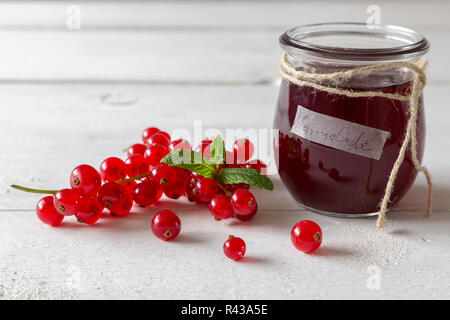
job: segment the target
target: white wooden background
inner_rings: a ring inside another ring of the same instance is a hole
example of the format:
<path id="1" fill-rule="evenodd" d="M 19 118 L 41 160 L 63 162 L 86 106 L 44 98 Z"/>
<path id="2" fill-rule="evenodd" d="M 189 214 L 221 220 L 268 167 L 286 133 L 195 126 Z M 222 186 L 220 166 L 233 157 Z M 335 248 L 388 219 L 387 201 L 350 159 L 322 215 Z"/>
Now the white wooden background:
<path id="1" fill-rule="evenodd" d="M 450 3 L 434 1 L 337 1 L 211 2 L 96 2 L 0 2 L 0 298 L 51 299 L 145 298 L 150 299 L 217 298 L 282 299 L 319 298 L 450 298 L 450 175 L 449 166 L 450 148 L 449 103 L 450 81 Z M 367 5 L 380 5 L 382 23 L 408 26 L 425 34 L 431 42 L 429 80 L 425 93 L 428 126 L 425 162 L 432 171 L 435 189 L 433 217 L 423 218 L 426 183 L 421 176 L 390 217 L 386 231 L 375 230 L 375 219 L 348 220 L 324 217 L 305 211 L 294 202 L 276 177 L 274 193 L 256 191 L 260 212 L 251 223 L 215 222 L 206 209 L 183 201 L 163 201 L 156 207 L 137 209 L 124 219 L 107 217 L 95 226 L 80 225 L 70 218 L 58 228 L 47 227 L 36 219 L 34 208 L 39 196 L 9 190 L 10 183 L 49 188 L 67 186 L 69 171 L 79 163 L 97 165 L 108 155 L 123 156 L 120 149 L 136 140 L 143 127 L 157 125 L 169 131 L 179 127 L 189 127 L 194 120 L 203 120 L 207 128 L 270 128 L 278 90 L 279 35 L 286 29 L 299 24 L 329 21 L 365 21 Z M 316 255 L 303 255 L 294 249 L 289 238 L 291 227 L 301 219 L 311 219 L 321 224 L 325 242 Z M 149 226 L 154 211 L 171 207 L 182 219 L 182 232 L 176 242 L 165 243 L 152 236 Z M 247 258 L 239 264 L 224 258 L 221 247 L 228 233 L 244 237 L 248 247 Z M 67 8 L 74 4 L 81 8 L 81 30 L 66 29 Z M 380 288 L 367 286 L 370 273 L 378 268 L 380 272 Z M 114 104 L 118 96 L 130 102 L 122 105 Z"/>

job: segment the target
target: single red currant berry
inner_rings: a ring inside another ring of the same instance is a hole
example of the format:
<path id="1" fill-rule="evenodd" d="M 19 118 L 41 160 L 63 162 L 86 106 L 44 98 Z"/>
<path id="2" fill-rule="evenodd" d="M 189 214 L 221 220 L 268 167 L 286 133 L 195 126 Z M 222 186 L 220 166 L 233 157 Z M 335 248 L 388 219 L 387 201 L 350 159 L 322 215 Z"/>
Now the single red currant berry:
<path id="1" fill-rule="evenodd" d="M 110 211 L 112 215 L 120 216 L 124 216 L 130 213 L 133 202 L 132 194 L 127 186 L 111 182 L 103 184 L 98 193 L 98 200 L 104 207 Z"/>
<path id="2" fill-rule="evenodd" d="M 134 202 L 135 202 L 142 207 L 145 207 L 150 205 L 156 202 L 158 194 L 157 189 L 155 185 L 152 181 L 147 180 L 137 185 L 137 186 L 134 190 L 133 194 L 133 198 Z"/>
<path id="3" fill-rule="evenodd" d="M 267 165 L 263 162 L 257 159 L 258 160 L 253 160 L 246 162 L 245 167 L 246 168 L 254 169 L 260 172 L 261 174 L 266 175 L 267 175 Z"/>
<path id="4" fill-rule="evenodd" d="M 142 133 L 142 141 L 145 143 L 146 140 L 154 134 L 161 131 L 158 128 L 154 127 L 148 127 L 150 128 L 146 128 Z"/>
<path id="5" fill-rule="evenodd" d="M 70 176 L 70 184 L 72 189 L 77 190 L 80 194 L 86 195 L 95 196 L 100 188 L 102 181 L 101 176 L 97 170 L 91 166 L 86 164 L 82 164 L 73 169 Z"/>
<path id="6" fill-rule="evenodd" d="M 185 194 L 188 184 L 189 184 L 190 176 L 189 172 L 184 169 L 180 168 L 173 167 L 173 169 L 176 175 L 175 182 L 171 187 L 166 189 L 164 192 L 167 197 L 171 199 L 175 199 L 175 200 L 179 198 Z"/>
<path id="7" fill-rule="evenodd" d="M 188 185 L 186 189 L 186 196 L 190 202 L 201 203 L 202 203 L 201 201 L 197 199 L 197 195 L 196 197 L 197 192 L 195 188 L 195 186 Z"/>
<path id="8" fill-rule="evenodd" d="M 143 155 L 132 155 L 127 159 L 125 163 L 126 163 L 127 173 L 129 177 L 135 177 L 139 175 L 145 174 L 149 172 L 149 166 L 146 161 Z"/>
<path id="9" fill-rule="evenodd" d="M 227 240 L 224 244 L 223 246 L 223 250 L 226 256 L 231 259 L 237 261 L 244 257 L 246 251 L 246 247 L 245 243 L 241 238 L 230 235 Z"/>
<path id="10" fill-rule="evenodd" d="M 171 141 L 171 137 L 170 134 L 164 131 L 160 131 L 159 134 L 164 135 L 169 141 L 169 142 Z"/>
<path id="11" fill-rule="evenodd" d="M 162 189 L 158 188 L 159 187 L 155 185 L 157 188 L 157 195 L 156 200 L 159 200 L 162 196 L 164 193 Z M 147 181 L 152 183 L 154 184 L 153 180 L 149 177 L 147 177 L 142 180 L 143 182 Z"/>
<path id="12" fill-rule="evenodd" d="M 151 227 L 154 234 L 159 238 L 166 241 L 174 239 L 180 233 L 181 227 L 181 222 L 177 215 L 170 210 L 161 210 L 153 217 Z"/>
<path id="13" fill-rule="evenodd" d="M 100 170 L 101 176 L 102 174 L 103 181 L 108 182 L 114 182 L 125 178 L 127 174 L 127 170 L 125 162 L 119 158 L 115 157 L 111 157 L 106 159 L 101 163 Z"/>
<path id="14" fill-rule="evenodd" d="M 240 220 L 243 221 L 248 221 L 250 220 L 256 215 L 258 207 L 257 208 L 257 204 L 253 210 L 254 211 L 249 214 L 245 215 L 235 214 L 235 217 Z"/>
<path id="15" fill-rule="evenodd" d="M 247 139 L 239 139 L 234 142 L 233 147 L 234 155 L 236 162 L 236 163 L 243 164 L 253 156 L 254 151 L 254 147 L 251 141 Z"/>
<path id="16" fill-rule="evenodd" d="M 127 151 L 127 156 L 129 157 L 133 155 L 144 155 L 145 152 L 147 148 L 147 146 L 143 144 L 138 143 L 129 147 Z"/>
<path id="17" fill-rule="evenodd" d="M 164 193 L 162 189 L 157 189 L 157 200 L 160 200 L 162 196 Z"/>
<path id="18" fill-rule="evenodd" d="M 195 188 L 195 186 L 198 181 L 199 180 L 203 178 L 203 177 L 200 176 L 193 172 L 191 172 L 190 177 L 188 183 L 186 187 L 186 195 L 189 201 L 191 202 L 200 203 L 198 204 L 203 203 L 198 199 L 197 198 L 197 192 Z"/>
<path id="19" fill-rule="evenodd" d="M 230 197 L 227 196 L 222 194 L 217 194 L 217 195 L 213 197 L 211 201 L 209 203 L 209 209 L 211 213 L 215 218 L 220 219 L 227 219 L 233 216 L 234 211 L 233 210 L 230 203 Z"/>
<path id="20" fill-rule="evenodd" d="M 58 213 L 67 216 L 74 215 L 76 212 L 76 204 L 80 198 L 80 193 L 73 189 L 62 189 L 55 194 L 54 199 L 54 205 Z"/>
<path id="21" fill-rule="evenodd" d="M 204 203 L 211 201 L 211 200 L 218 192 L 218 187 L 216 181 L 212 179 L 207 178 L 203 178 L 203 179 L 198 180 L 195 186 L 194 194 L 196 195 L 197 199 Z"/>
<path id="22" fill-rule="evenodd" d="M 75 216 L 80 223 L 92 224 L 96 222 L 100 219 L 103 209 L 104 209 L 100 202 L 96 198 L 90 197 L 81 197 L 76 206 L 76 212 Z"/>
<path id="23" fill-rule="evenodd" d="M 211 140 L 204 140 L 196 147 L 195 152 L 203 153 L 202 154 L 203 156 L 207 158 L 211 158 L 211 153 L 210 146 L 212 142 Z"/>
<path id="24" fill-rule="evenodd" d="M 157 132 L 148 138 L 145 142 L 146 146 L 162 145 L 168 148 L 170 143 L 170 139 L 165 135 L 160 132 Z"/>
<path id="25" fill-rule="evenodd" d="M 51 226 L 59 226 L 64 219 L 64 215 L 59 214 L 54 205 L 53 196 L 46 196 L 39 200 L 36 206 L 36 212 L 39 219 L 44 223 Z"/>
<path id="26" fill-rule="evenodd" d="M 174 168 L 169 166 L 166 164 L 161 164 L 157 166 L 152 169 L 151 173 L 150 178 L 156 185 L 158 189 L 162 189 L 164 191 L 168 191 L 173 186 L 176 181 L 176 174 Z"/>
<path id="27" fill-rule="evenodd" d="M 294 246 L 299 250 L 305 253 L 312 253 L 317 250 L 320 246 L 322 241 L 322 233 L 321 229 L 315 222 L 307 220 L 303 220 L 296 224 L 293 228 L 291 232 L 291 240 Z"/>
<path id="28" fill-rule="evenodd" d="M 253 213 L 253 212 L 257 206 L 256 200 L 254 196 L 249 190 L 245 189 L 238 189 L 232 194 L 231 199 L 231 203 L 233 210 L 237 213 L 235 214 L 244 215 L 249 215 Z"/>
<path id="29" fill-rule="evenodd" d="M 139 183 L 135 180 L 132 180 L 125 183 L 120 184 L 124 187 L 129 188 L 127 189 L 131 192 L 129 193 L 133 193 L 138 184 Z"/>
<path id="30" fill-rule="evenodd" d="M 172 151 L 177 149 L 181 149 L 190 150 L 192 149 L 190 144 L 187 140 L 183 139 L 179 139 L 172 141 L 169 146 L 169 150 Z"/>
<path id="31" fill-rule="evenodd" d="M 146 161 L 148 165 L 152 166 L 156 166 L 160 164 L 162 158 L 166 156 L 169 152 L 168 148 L 162 145 L 153 145 L 155 146 L 151 146 L 145 151 L 144 156 Z"/>

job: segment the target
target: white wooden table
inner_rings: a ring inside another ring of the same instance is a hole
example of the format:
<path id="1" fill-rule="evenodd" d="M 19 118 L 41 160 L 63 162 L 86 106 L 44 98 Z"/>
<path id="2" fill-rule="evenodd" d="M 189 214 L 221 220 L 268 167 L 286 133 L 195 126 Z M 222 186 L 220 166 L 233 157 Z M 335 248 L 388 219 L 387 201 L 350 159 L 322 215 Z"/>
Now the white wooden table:
<path id="1" fill-rule="evenodd" d="M 95 226 L 82 225 L 69 218 L 58 228 L 46 227 L 35 217 L 34 207 L 40 196 L 10 190 L 11 183 L 50 188 L 67 186 L 70 169 L 83 162 L 97 166 L 108 155 L 122 156 L 123 147 L 135 142 L 142 128 L 154 124 L 169 131 L 181 127 L 190 128 L 194 120 L 203 120 L 206 127 L 215 128 L 270 128 L 277 95 L 279 50 L 277 37 L 286 29 L 299 24 L 327 21 L 366 21 L 366 4 L 352 1 L 337 4 L 333 2 L 201 2 L 147 3 L 69 2 L 32 3 L 8 2 L 0 5 L 0 291 L 0 298 L 162 299 L 209 298 L 289 299 L 310 298 L 450 298 L 450 139 L 449 111 L 450 73 L 450 4 L 446 2 L 376 1 L 381 9 L 382 23 L 404 25 L 424 33 L 431 42 L 429 81 L 425 93 L 428 129 L 425 163 L 432 172 L 435 189 L 433 216 L 424 219 L 426 181 L 420 176 L 410 192 L 389 216 L 389 224 L 384 231 L 375 230 L 375 219 L 350 220 L 325 217 L 305 211 L 288 194 L 276 176 L 274 192 L 256 191 L 260 212 L 251 223 L 215 222 L 206 209 L 183 201 L 162 200 L 156 207 L 135 210 L 126 218 L 106 217 Z M 295 250 L 289 240 L 290 228 L 301 219 L 312 219 L 322 226 L 325 242 L 316 255 L 304 255 Z M 153 213 L 162 208 L 172 208 L 182 219 L 182 232 L 177 241 L 166 243 L 154 237 L 149 227 Z M 244 237 L 248 247 L 247 258 L 241 263 L 232 262 L 224 256 L 221 247 L 228 233 Z M 72 3 L 81 8 L 81 29 L 68 30 L 66 24 Z M 121 99 L 129 103 L 116 104 Z"/>

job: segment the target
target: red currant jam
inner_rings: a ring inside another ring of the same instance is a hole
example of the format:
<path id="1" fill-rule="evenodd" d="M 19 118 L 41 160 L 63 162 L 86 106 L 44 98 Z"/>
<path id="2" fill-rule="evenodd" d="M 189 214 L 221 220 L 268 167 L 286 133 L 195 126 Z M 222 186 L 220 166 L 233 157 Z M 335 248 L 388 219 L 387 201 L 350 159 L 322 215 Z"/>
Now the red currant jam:
<path id="1" fill-rule="evenodd" d="M 298 202 L 311 209 L 331 214 L 369 214 L 378 212 L 389 176 L 403 141 L 409 116 L 409 102 L 388 99 L 383 97 L 355 98 L 319 91 L 309 87 L 300 87 L 284 80 L 281 85 L 274 123 L 274 128 L 279 130 L 278 141 L 275 141 L 275 149 L 280 177 L 289 191 Z M 385 142 L 380 158 L 377 160 L 337 149 L 307 140 L 290 132 L 296 117 L 298 105 L 318 113 L 369 127 L 387 131 L 390 135 Z M 411 186 L 417 173 L 411 160 L 411 155 L 408 149 L 399 171 L 391 198 L 390 206 L 394 205 L 407 191 Z M 425 122 L 421 97 L 417 123 L 418 159 L 422 159 L 424 150 Z M 384 87 L 346 88 L 358 91 L 367 90 L 378 90 L 386 93 L 409 94 L 411 89 L 411 83 L 407 82 L 401 85 L 390 85 Z"/>

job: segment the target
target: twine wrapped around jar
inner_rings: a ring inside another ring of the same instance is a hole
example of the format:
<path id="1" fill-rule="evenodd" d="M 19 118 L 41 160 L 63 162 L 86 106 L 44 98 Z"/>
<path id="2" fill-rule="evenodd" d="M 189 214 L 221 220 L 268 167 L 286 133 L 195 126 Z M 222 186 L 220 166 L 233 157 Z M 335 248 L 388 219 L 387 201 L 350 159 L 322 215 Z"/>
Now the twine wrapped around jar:
<path id="1" fill-rule="evenodd" d="M 427 211 L 425 216 L 431 215 L 432 201 L 432 185 L 431 176 L 427 168 L 421 165 L 417 157 L 417 134 L 416 129 L 419 100 L 426 82 L 425 68 L 428 60 L 423 58 L 413 62 L 397 62 L 378 64 L 356 68 L 346 71 L 324 74 L 320 74 L 308 73 L 294 68 L 287 59 L 287 54 L 285 51 L 281 56 L 280 72 L 282 77 L 290 82 L 300 86 L 305 86 L 330 93 L 350 97 L 381 97 L 393 100 L 409 101 L 409 117 L 407 125 L 406 133 L 397 158 L 390 173 L 383 198 L 381 202 L 380 210 L 377 221 L 377 228 L 383 228 L 386 222 L 386 211 L 399 169 L 404 160 L 409 143 L 411 143 L 410 149 L 412 160 L 416 170 L 423 172 L 426 177 L 428 186 Z M 407 95 L 379 92 L 381 91 L 358 91 L 342 89 L 337 87 L 332 87 L 322 84 L 325 81 L 337 84 L 341 81 L 346 80 L 354 76 L 376 70 L 384 70 L 393 68 L 406 68 L 414 72 L 414 78 L 411 93 Z"/>

